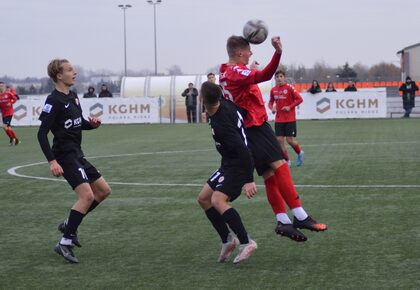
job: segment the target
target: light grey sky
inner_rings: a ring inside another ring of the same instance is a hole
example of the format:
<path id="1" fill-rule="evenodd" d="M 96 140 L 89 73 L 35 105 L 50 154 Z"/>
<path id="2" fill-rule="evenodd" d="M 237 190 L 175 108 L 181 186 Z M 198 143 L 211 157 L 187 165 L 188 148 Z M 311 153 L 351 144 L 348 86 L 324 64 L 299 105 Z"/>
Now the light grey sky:
<path id="1" fill-rule="evenodd" d="M 204 74 L 209 69 L 227 60 L 225 48 L 226 38 L 233 34 L 240 35 L 246 20 L 258 18 L 265 21 L 269 28 L 269 37 L 280 34 L 284 51 L 281 63 L 288 65 L 295 64 L 310 67 L 317 61 L 322 61 L 334 67 L 348 62 L 352 65 L 358 62 L 371 65 L 384 61 L 399 65 L 397 51 L 407 46 L 420 42 L 420 0 L 355 0 L 351 1 L 333 0 L 178 0 L 163 0 L 157 8 L 158 72 L 165 72 L 173 65 L 179 65 L 185 74 Z M 142 0 L 0 0 L 1 15 L 0 20 L 0 76 L 7 75 L 20 78 L 28 76 L 45 77 L 48 61 L 56 57 L 67 58 L 74 64 L 93 70 L 104 69 L 122 73 L 124 68 L 123 39 L 123 13 L 117 4 L 130 4 L 134 7 L 127 10 L 127 47 L 128 69 L 137 70 L 148 69 L 154 72 L 153 13 L 153 7 Z M 254 58 L 264 65 L 270 60 L 273 51 L 270 42 L 252 46 Z"/>

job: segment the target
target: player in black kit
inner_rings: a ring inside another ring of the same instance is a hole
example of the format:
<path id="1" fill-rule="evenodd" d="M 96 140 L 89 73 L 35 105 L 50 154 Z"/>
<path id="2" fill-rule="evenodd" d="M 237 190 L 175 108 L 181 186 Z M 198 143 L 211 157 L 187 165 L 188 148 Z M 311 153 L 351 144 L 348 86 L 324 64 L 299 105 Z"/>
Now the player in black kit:
<path id="1" fill-rule="evenodd" d="M 247 145 L 247 141 L 243 126 L 243 119 L 237 107 L 229 101 L 220 99 L 220 87 L 213 83 L 207 81 L 202 84 L 200 95 L 203 99 L 203 103 L 209 116 L 209 122 L 217 150 L 222 157 L 220 168 L 209 178 L 198 196 L 198 202 L 205 212 L 208 218 L 219 235 L 222 241 L 222 247 L 218 262 L 225 262 L 231 255 L 237 244 L 240 244 L 239 253 L 232 262 L 236 264 L 246 260 L 257 247 L 256 242 L 249 237 L 242 223 L 241 218 L 237 211 L 227 203 L 236 199 L 241 193 L 243 188 L 247 198 L 253 197 L 257 190 L 253 177 L 253 171 L 254 167 L 252 157 Z M 228 225 L 236 235 L 237 238 L 230 233 Z"/>
<path id="2" fill-rule="evenodd" d="M 101 126 L 101 120 L 94 118 L 84 119 L 78 97 L 70 88 L 75 83 L 76 73 L 70 62 L 65 59 L 55 59 L 48 64 L 48 74 L 55 84 L 55 89 L 47 98 L 40 117 L 41 125 L 38 132 L 38 140 L 42 150 L 49 163 L 52 174 L 57 177 L 63 176 L 75 192 L 78 198 L 77 202 L 73 206 L 66 221 L 58 226 L 63 235 L 53 250 L 68 261 L 74 263 L 79 263 L 72 250 L 73 245 L 81 247 L 80 243 L 77 238 L 77 230 L 85 215 L 91 211 L 111 193 L 111 189 L 97 169 L 85 159 L 81 148 L 82 130 L 90 130 Z M 51 149 L 47 136 L 50 130 L 54 137 Z"/>

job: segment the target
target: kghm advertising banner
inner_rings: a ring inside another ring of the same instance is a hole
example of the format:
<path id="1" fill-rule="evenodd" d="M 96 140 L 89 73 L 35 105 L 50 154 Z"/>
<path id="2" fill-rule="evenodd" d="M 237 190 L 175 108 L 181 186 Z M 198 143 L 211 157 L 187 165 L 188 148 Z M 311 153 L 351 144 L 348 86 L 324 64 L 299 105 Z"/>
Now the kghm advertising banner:
<path id="1" fill-rule="evenodd" d="M 101 119 L 103 123 L 108 124 L 148 123 L 162 123 L 161 105 L 162 101 L 160 97 L 134 97 L 132 98 L 110 98 L 80 99 L 84 117 L 97 117 Z M 39 117 L 42 111 L 46 98 L 39 97 L 20 100 L 15 104 L 15 112 L 12 124 L 17 126 L 24 125 L 40 125 Z"/>
<path id="2" fill-rule="evenodd" d="M 353 92 L 335 92 L 311 94 L 306 92 L 301 94 L 303 101 L 296 109 L 296 113 L 297 119 L 334 119 L 357 118 L 386 118 L 387 106 L 386 90 L 383 88 L 376 88 L 374 89 L 367 89 L 363 91 Z M 266 105 L 270 120 L 274 120 L 274 116 L 267 108 L 269 96 L 266 96 Z"/>

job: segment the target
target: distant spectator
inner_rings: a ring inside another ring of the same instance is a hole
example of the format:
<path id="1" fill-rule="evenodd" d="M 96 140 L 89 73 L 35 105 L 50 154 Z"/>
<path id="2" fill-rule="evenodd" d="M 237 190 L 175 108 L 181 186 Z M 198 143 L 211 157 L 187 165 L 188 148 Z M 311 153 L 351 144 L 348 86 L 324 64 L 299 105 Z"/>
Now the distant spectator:
<path id="1" fill-rule="evenodd" d="M 333 83 L 331 82 L 329 82 L 325 91 L 326 92 L 336 92 L 336 90 Z"/>
<path id="2" fill-rule="evenodd" d="M 344 90 L 344 91 L 349 92 L 357 91 L 357 89 L 355 85 L 355 82 L 351 80 L 348 81 L 348 85 Z"/>
<path id="3" fill-rule="evenodd" d="M 95 88 L 91 86 L 88 88 L 88 92 L 86 92 L 83 96 L 83 98 L 96 98 L 97 96 L 95 92 Z"/>
<path id="4" fill-rule="evenodd" d="M 108 90 L 108 88 L 106 84 L 102 84 L 101 89 L 101 90 L 98 97 L 101 98 L 111 98 L 113 97 L 112 93 Z"/>
<path id="5" fill-rule="evenodd" d="M 399 91 L 402 91 L 403 107 L 405 111 L 404 118 L 409 118 L 412 110 L 415 106 L 415 92 L 419 90 L 419 87 L 415 84 L 417 83 L 413 82 L 409 76 L 406 77 L 406 82 L 400 86 Z"/>
<path id="6" fill-rule="evenodd" d="M 322 91 L 319 84 L 317 80 L 313 80 L 312 83 L 311 87 L 308 90 L 309 93 L 314 94 L 321 93 Z"/>
<path id="7" fill-rule="evenodd" d="M 183 91 L 182 96 L 185 97 L 185 102 L 187 115 L 188 123 L 192 123 L 190 122 L 196 123 L 197 117 L 197 101 L 198 91 L 195 87 L 194 89 L 193 83 L 188 83 L 188 88 Z"/>

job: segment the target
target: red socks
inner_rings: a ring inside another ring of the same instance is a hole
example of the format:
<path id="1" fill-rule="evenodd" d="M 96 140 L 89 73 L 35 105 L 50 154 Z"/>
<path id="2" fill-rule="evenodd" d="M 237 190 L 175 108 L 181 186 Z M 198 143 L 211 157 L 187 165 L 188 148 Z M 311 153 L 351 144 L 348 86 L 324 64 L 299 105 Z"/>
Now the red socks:
<path id="1" fill-rule="evenodd" d="M 9 128 L 5 129 L 4 128 L 5 133 L 9 136 L 8 137 L 12 138 L 16 138 L 12 136 L 14 136 L 14 132 Z"/>
<path id="2" fill-rule="evenodd" d="M 296 192 L 290 172 L 290 170 L 287 163 L 284 163 L 283 165 L 276 169 L 274 177 L 275 177 L 277 187 L 281 194 L 281 195 L 291 210 L 292 209 L 297 207 L 301 207 L 301 202 L 297 192 Z M 267 195 L 268 197 L 268 192 Z"/>
<path id="3" fill-rule="evenodd" d="M 15 133 L 10 127 L 8 130 L 9 134 L 8 132 L 9 137 L 14 138 L 12 139 L 16 139 L 17 138 Z"/>
<path id="4" fill-rule="evenodd" d="M 276 177 L 274 175 L 264 180 L 266 192 L 266 195 L 269 202 L 275 215 L 279 213 L 286 213 L 286 209 L 284 201 L 279 191 L 279 188 L 276 181 Z"/>
<path id="5" fill-rule="evenodd" d="M 292 147 L 297 154 L 300 154 L 301 153 L 301 149 L 298 143 L 295 144 L 297 145 L 292 146 Z"/>

